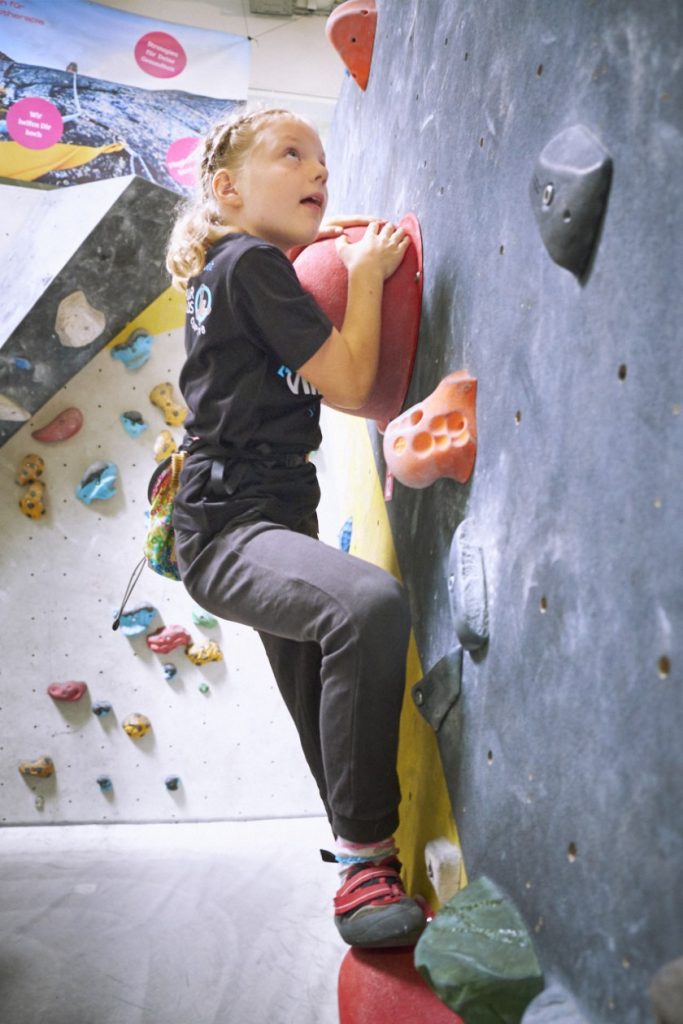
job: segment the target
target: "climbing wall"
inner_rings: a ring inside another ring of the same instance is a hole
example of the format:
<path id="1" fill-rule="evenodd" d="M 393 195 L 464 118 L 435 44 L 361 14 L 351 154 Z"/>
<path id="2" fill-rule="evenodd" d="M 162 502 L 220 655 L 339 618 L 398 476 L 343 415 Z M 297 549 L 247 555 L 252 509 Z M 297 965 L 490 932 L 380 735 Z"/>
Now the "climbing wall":
<path id="1" fill-rule="evenodd" d="M 323 809 L 255 631 L 225 622 L 207 622 L 180 585 L 145 569 L 130 600 L 129 610 L 142 609 L 139 632 L 112 631 L 113 616 L 141 554 L 146 524 L 148 480 L 155 468 L 154 444 L 164 430 L 178 443 L 183 429 L 166 423 L 163 411 L 148 398 L 159 383 L 174 386 L 182 360 L 184 304 L 179 294 L 168 289 L 154 301 L 64 386 L 0 448 L 1 495 L 3 656 L 0 665 L 0 824 L 248 819 L 322 816 Z M 16 484 L 15 477 L 27 454 L 38 454 L 44 461 L 45 514 L 34 520 L 22 514 L 18 503 L 31 484 Z M 187 640 L 169 651 L 151 649 L 146 639 L 160 629 L 177 625 L 200 648 L 212 643 L 208 662 L 195 665 L 186 654 Z M 116 482 L 87 503 L 75 494 L 92 465 L 103 462 L 116 467 Z M 78 432 L 61 440 L 35 440 L 31 434 L 52 423 L 65 409 L 79 409 L 83 422 Z M 148 337 L 144 364 L 132 369 L 115 356 L 119 348 L 137 330 Z M 329 479 L 321 515 L 323 536 L 336 544 L 337 521 L 333 483 Z M 21 777 L 18 764 L 49 756 L 56 767 L 51 779 Z M 70 682 L 86 682 L 88 691 L 76 702 L 54 700 L 47 687 Z M 142 713 L 152 725 L 146 736 L 134 739 L 122 729 L 127 717 Z M 145 428 L 131 436 L 120 418 L 126 412 L 140 414 L 132 423 Z M 329 473 L 321 454 L 318 466 L 323 481 Z M 102 701 L 111 707 L 106 715 L 94 713 Z"/>
<path id="2" fill-rule="evenodd" d="M 457 644 L 449 602 L 449 554 L 455 528 L 466 518 L 483 552 L 490 637 L 484 649 L 463 656 L 461 693 L 439 747 L 469 879 L 486 875 L 519 907 L 547 980 L 563 987 L 577 1019 L 637 1024 L 649 1018 L 648 986 L 657 968 L 681 954 L 683 931 L 676 895 L 683 886 L 683 838 L 681 834 L 683 605 L 680 568 L 682 555 L 683 365 L 680 356 L 680 268 L 683 246 L 676 172 L 683 155 L 682 8 L 674 3 L 529 4 L 381 0 L 368 89 L 346 79 L 328 149 L 333 207 L 398 219 L 412 211 L 421 222 L 424 247 L 424 299 L 417 361 L 406 406 L 420 402 L 452 371 L 466 369 L 477 381 L 478 448 L 474 473 L 466 486 L 445 478 L 417 491 L 396 482 L 389 512 L 400 570 L 410 590 L 417 646 L 425 672 Z M 589 138 L 603 158 L 605 207 L 584 189 L 586 163 L 576 138 Z M 380 481 L 385 473 L 381 436 L 369 426 Z M 556 220 L 549 242 L 546 214 Z"/>

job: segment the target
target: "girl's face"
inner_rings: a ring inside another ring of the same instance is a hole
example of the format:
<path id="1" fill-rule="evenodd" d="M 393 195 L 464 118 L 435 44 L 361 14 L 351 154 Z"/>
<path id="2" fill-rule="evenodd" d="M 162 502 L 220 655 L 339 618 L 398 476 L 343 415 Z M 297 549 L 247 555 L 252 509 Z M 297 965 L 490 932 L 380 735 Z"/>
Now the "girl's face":
<path id="1" fill-rule="evenodd" d="M 219 171 L 214 178 L 214 193 L 230 226 L 265 240 L 285 251 L 295 246 L 308 244 L 313 241 L 318 233 L 327 203 L 327 171 L 324 152 L 318 133 L 306 124 L 294 118 L 283 118 L 274 121 L 260 130 L 242 165 L 235 171 Z"/>

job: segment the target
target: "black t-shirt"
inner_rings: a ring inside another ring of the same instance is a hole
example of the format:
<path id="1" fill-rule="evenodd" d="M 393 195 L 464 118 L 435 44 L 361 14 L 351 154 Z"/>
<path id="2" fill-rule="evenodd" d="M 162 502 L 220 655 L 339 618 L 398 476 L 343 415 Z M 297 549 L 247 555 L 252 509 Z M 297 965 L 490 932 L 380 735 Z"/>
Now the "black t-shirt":
<path id="1" fill-rule="evenodd" d="M 180 374 L 180 388 L 189 410 L 185 425 L 188 434 L 235 453 L 226 460 L 226 476 L 234 486 L 234 494 L 218 493 L 209 485 L 211 465 L 200 451 L 187 457 L 175 506 L 177 526 L 213 533 L 233 518 L 242 521 L 263 516 L 291 526 L 314 510 L 320 495 L 312 462 L 290 467 L 275 459 L 240 460 L 240 453 L 268 447 L 276 457 L 289 453 L 302 455 L 317 448 L 321 440 L 319 421 L 321 395 L 296 372 L 321 346 L 333 331 L 331 322 L 308 293 L 304 292 L 289 259 L 278 249 L 260 239 L 242 233 L 225 236 L 208 251 L 205 269 L 188 285 L 185 344 L 186 360 Z M 231 464 L 240 462 L 239 473 L 231 473 Z"/>

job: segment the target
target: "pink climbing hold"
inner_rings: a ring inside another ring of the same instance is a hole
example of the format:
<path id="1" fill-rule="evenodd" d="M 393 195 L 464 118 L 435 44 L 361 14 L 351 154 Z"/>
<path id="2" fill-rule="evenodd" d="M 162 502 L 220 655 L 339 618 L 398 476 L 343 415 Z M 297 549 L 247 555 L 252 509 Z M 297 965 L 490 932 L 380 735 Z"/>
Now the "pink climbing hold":
<path id="1" fill-rule="evenodd" d="M 157 629 L 146 637 L 146 642 L 149 648 L 156 653 L 169 653 L 177 648 L 181 647 L 186 648 L 192 643 L 192 638 L 188 632 L 180 625 L 170 625 Z"/>
<path id="2" fill-rule="evenodd" d="M 33 432 L 31 436 L 35 439 L 47 443 L 53 443 L 66 440 L 77 434 L 83 424 L 83 416 L 79 408 L 71 407 L 64 410 L 46 425 Z"/>
<path id="3" fill-rule="evenodd" d="M 55 701 L 75 702 L 81 699 L 86 692 L 88 688 L 86 683 L 81 681 L 68 681 L 63 683 L 54 683 L 48 686 L 47 692 Z"/>

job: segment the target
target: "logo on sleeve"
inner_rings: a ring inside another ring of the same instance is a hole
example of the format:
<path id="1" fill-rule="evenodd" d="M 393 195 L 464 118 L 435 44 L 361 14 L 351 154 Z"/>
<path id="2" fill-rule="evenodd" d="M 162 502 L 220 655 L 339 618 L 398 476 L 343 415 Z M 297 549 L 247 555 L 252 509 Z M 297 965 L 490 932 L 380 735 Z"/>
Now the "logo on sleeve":
<path id="1" fill-rule="evenodd" d="M 190 319 L 190 325 L 194 332 L 200 334 L 204 334 L 206 330 L 204 322 L 208 317 L 211 312 L 212 306 L 212 292 L 206 284 L 202 284 L 196 290 L 192 286 L 187 292 L 187 304 L 186 309 Z"/>

